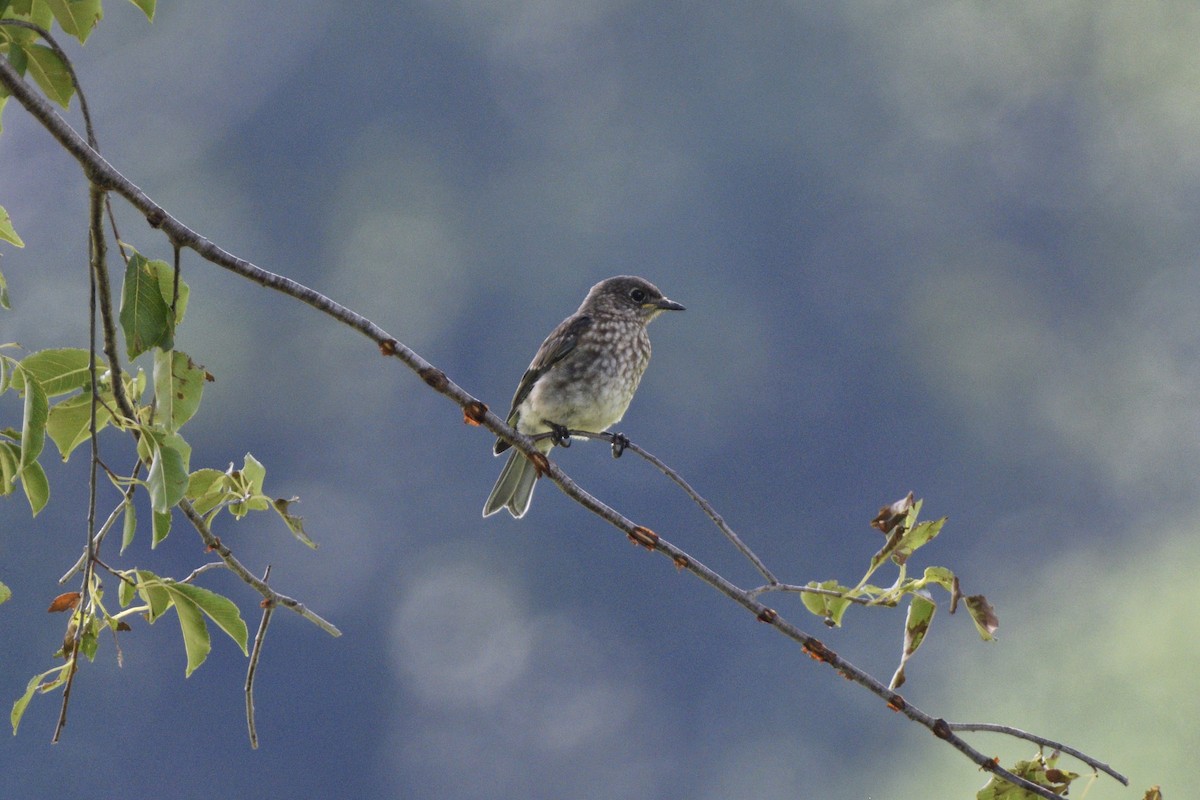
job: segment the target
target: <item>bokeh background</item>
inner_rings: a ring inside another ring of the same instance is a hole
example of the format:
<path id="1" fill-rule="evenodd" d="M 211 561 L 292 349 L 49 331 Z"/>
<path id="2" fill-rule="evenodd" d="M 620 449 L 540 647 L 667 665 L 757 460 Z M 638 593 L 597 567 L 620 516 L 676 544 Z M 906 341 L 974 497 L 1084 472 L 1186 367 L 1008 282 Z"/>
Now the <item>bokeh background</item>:
<path id="1" fill-rule="evenodd" d="M 163 3 L 152 26 L 133 5 L 109 0 L 106 19 L 84 48 L 70 45 L 110 161 L 175 215 L 230 251 L 327 293 L 375 321 L 499 410 L 539 342 L 601 277 L 641 273 L 689 309 L 654 323 L 655 359 L 620 430 L 682 471 L 784 580 L 856 580 L 880 541 L 867 523 L 878 507 L 914 490 L 949 526 L 915 563 L 947 565 L 999 609 L 999 642 L 981 644 L 966 616 L 941 613 L 910 669 L 905 697 L 935 715 L 1024 726 L 1092 752 L 1130 775 L 1130 790 L 1102 778 L 1088 799 L 1137 798 L 1154 782 L 1176 799 L 1200 794 L 1191 755 L 1200 732 L 1194 576 L 1200 566 L 1200 325 L 1200 9 L 1177 2 L 658 3 L 645 0 Z M 319 552 L 298 545 L 276 518 L 222 519 L 216 531 L 243 559 L 343 629 L 338 640 L 281 611 L 269 631 L 256 689 L 262 749 L 248 749 L 242 703 L 245 658 L 223 636 L 191 679 L 173 618 L 122 636 L 122 669 L 109 639 L 78 678 L 64 741 L 49 745 L 59 697 L 35 697 L 17 737 L 0 736 L 4 798 L 122 794 L 171 797 L 804 798 L 895 800 L 972 797 L 985 778 L 967 761 L 662 559 L 651 556 L 544 484 L 525 520 L 479 516 L 498 469 L 489 437 L 365 340 L 311 310 L 185 255 L 193 301 L 177 344 L 217 376 L 188 432 L 195 468 L 260 457 L 272 495 L 296 496 Z M 85 185 L 77 165 L 12 101 L 0 136 L 0 198 L 28 247 L 1 247 L 14 310 L 0 314 L 0 338 L 33 349 L 86 343 Z M 60 644 L 63 622 L 44 611 L 83 541 L 85 453 L 62 466 L 48 449 L 52 505 L 34 521 L 19 493 L 0 504 L 0 576 L 16 593 L 1 609 L 0 699 L 5 709 Z M 588 489 L 747 587 L 757 578 L 677 489 L 634 456 L 613 461 L 602 444 L 580 442 L 556 457 Z M 850 611 L 845 628 L 828 632 L 792 598 L 776 598 L 780 611 L 886 681 L 900 652 L 903 611 Z M 151 552 L 147 530 L 115 563 L 181 576 L 208 557 L 180 520 L 167 542 Z M 163 239 L 118 202 L 121 236 L 153 257 L 170 257 Z M 232 595 L 255 627 L 258 598 L 218 571 L 200 583 Z M 1033 750 L 980 734 L 974 743 L 1009 762 Z M 0 425 L 16 424 L 19 402 L 5 396 Z M 113 461 L 130 460 L 110 436 Z"/>

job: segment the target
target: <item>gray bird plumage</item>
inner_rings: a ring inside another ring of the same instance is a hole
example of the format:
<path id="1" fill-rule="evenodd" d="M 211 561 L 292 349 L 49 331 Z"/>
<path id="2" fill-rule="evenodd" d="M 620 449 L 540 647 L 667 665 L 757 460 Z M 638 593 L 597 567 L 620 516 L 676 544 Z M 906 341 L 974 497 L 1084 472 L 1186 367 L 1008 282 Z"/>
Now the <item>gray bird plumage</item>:
<path id="1" fill-rule="evenodd" d="M 507 421 L 520 432 L 531 436 L 562 428 L 601 433 L 619 421 L 628 407 L 652 353 L 645 325 L 665 310 L 683 310 L 683 306 L 666 298 L 654 285 L 639 277 L 617 276 L 594 285 L 577 311 L 556 327 L 542 344 L 517 387 Z M 525 515 L 537 477 L 535 465 L 519 451 L 512 451 L 483 509 L 485 517 L 506 507 L 515 519 Z M 550 438 L 537 441 L 537 450 L 547 454 L 554 444 Z M 498 438 L 493 450 L 498 455 L 509 448 L 509 444 Z"/>

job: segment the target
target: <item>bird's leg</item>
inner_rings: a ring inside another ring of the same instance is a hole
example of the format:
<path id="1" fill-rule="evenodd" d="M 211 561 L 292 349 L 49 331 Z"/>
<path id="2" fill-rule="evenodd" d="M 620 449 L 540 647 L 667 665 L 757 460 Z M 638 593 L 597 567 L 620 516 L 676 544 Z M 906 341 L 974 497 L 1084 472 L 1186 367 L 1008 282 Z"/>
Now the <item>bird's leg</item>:
<path id="1" fill-rule="evenodd" d="M 565 447 L 570 447 L 570 438 L 569 429 L 565 426 L 549 421 L 544 422 L 551 428 L 551 439 L 554 445 Z"/>
<path id="2" fill-rule="evenodd" d="M 630 444 L 630 440 L 623 434 L 615 432 L 612 436 L 612 452 L 613 458 L 620 458 L 626 447 Z"/>

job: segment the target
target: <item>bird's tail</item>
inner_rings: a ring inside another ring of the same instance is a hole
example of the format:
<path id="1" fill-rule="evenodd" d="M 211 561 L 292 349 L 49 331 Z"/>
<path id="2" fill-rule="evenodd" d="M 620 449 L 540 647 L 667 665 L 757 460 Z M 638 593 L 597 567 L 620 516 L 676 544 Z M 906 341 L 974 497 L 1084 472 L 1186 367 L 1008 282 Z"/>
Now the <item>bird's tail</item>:
<path id="1" fill-rule="evenodd" d="M 507 461 L 496 482 L 483 510 L 483 517 L 489 516 L 506 507 L 514 518 L 522 518 L 529 506 L 538 475 L 535 465 L 521 452 L 514 449 Z M 546 453 L 549 449 L 549 441 L 547 441 Z"/>

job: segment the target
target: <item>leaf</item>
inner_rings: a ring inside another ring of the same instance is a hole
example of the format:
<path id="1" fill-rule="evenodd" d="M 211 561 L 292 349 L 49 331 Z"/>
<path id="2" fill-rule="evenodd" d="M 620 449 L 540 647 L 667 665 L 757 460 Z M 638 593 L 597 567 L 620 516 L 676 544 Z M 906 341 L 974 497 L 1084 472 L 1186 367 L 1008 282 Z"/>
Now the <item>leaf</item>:
<path id="1" fill-rule="evenodd" d="M 169 511 L 162 513 L 156 511 L 152 513 L 152 548 L 166 538 L 172 526 L 172 513 Z"/>
<path id="2" fill-rule="evenodd" d="M 22 426 L 19 471 L 22 475 L 35 462 L 44 447 L 45 431 L 48 414 L 48 400 L 39 382 L 18 365 L 17 374 L 21 374 L 24 382 L 24 413 Z"/>
<path id="3" fill-rule="evenodd" d="M 174 294 L 174 268 L 166 262 L 161 260 L 152 260 L 147 262 L 148 268 L 154 272 L 165 304 L 169 310 Z M 179 293 L 175 306 L 176 312 L 174 322 L 176 326 L 181 323 L 187 308 L 190 291 L 188 284 L 180 277 L 179 284 Z"/>
<path id="4" fill-rule="evenodd" d="M 2 207 L 0 207 L 0 240 L 7 241 L 18 247 L 24 247 L 24 243 L 16 232 L 8 212 Z M 4 307 L 7 308 L 7 296 L 4 294 Z"/>
<path id="5" fill-rule="evenodd" d="M 898 500 L 889 505 L 881 507 L 875 518 L 872 519 L 870 525 L 886 535 L 898 524 L 904 521 L 915 507 L 914 498 L 914 492 L 910 491 L 905 497 Z"/>
<path id="6" fill-rule="evenodd" d="M 39 383 L 48 398 L 72 392 L 90 386 L 90 356 L 88 350 L 79 348 L 59 348 L 39 351 L 26 355 L 19 363 L 23 370 L 13 375 L 13 385 L 16 390 L 24 391 L 24 375 L 32 375 Z"/>
<path id="7" fill-rule="evenodd" d="M 39 0 L 48 6 L 64 32 L 84 43 L 103 15 L 100 0 Z"/>
<path id="8" fill-rule="evenodd" d="M 11 308 L 10 306 L 6 280 L 2 272 L 0 272 L 0 308 L 8 310 Z M 4 105 L 0 100 L 0 109 Z M 0 215 L 4 212 L 0 207 Z M 0 231 L 4 227 L 0 224 Z M 0 381 L 0 385 L 2 385 L 3 381 Z M 0 238 L 4 238 L 1 234 Z M 0 391 L 4 391 L 1 387 Z"/>
<path id="9" fill-rule="evenodd" d="M 170 310 L 162 295 L 157 272 L 141 254 L 133 253 L 126 271 L 122 293 L 120 320 L 126 341 L 127 354 L 131 360 L 154 347 L 169 351 L 173 346 L 173 321 L 170 317 Z"/>
<path id="10" fill-rule="evenodd" d="M 986 641 L 991 641 L 995 639 L 994 633 L 998 629 L 999 621 L 994 609 L 983 595 L 971 595 L 963 598 L 963 602 L 967 609 L 982 639 Z"/>
<path id="11" fill-rule="evenodd" d="M 901 565 L 905 563 L 914 551 L 931 541 L 937 536 L 947 520 L 947 516 L 936 520 L 921 522 L 910 528 L 905 529 L 903 534 L 890 554 L 894 562 Z"/>
<path id="12" fill-rule="evenodd" d="M 186 678 L 205 661 L 211 649 L 210 637 L 199 606 L 185 593 L 181 591 L 182 584 L 165 583 L 164 587 L 170 594 L 177 612 L 187 657 L 187 665 L 185 673 Z"/>
<path id="13" fill-rule="evenodd" d="M 154 371 L 155 400 L 160 420 L 172 433 L 193 417 L 201 401 L 205 378 L 205 369 L 194 364 L 187 354 L 177 351 L 157 351 L 155 355 Z"/>
<path id="14" fill-rule="evenodd" d="M 123 572 L 121 573 L 127 580 L 123 579 L 118 581 L 118 599 L 121 607 L 126 609 L 133 600 L 137 592 L 137 572 Z"/>
<path id="15" fill-rule="evenodd" d="M 100 622 L 98 618 L 93 617 L 85 628 L 80 638 L 79 646 L 79 650 L 89 661 L 93 661 L 98 650 L 99 640 Z"/>
<path id="16" fill-rule="evenodd" d="M 61 594 L 53 600 L 48 609 L 48 613 L 58 613 L 76 608 L 81 597 L 80 593 L 76 591 Z"/>
<path id="17" fill-rule="evenodd" d="M 14 702 L 10 715 L 10 719 L 13 730 L 13 734 L 16 735 L 25 710 L 41 682 L 45 674 L 40 675 L 36 675 L 28 682 L 24 694 Z"/>
<path id="18" fill-rule="evenodd" d="M 8 442 L 0 442 L 0 495 L 6 495 L 12 492 L 18 474 L 19 450 L 16 445 Z"/>
<path id="19" fill-rule="evenodd" d="M 919 583 L 923 586 L 933 583 L 941 586 L 949 592 L 953 592 L 954 588 L 955 574 L 948 568 L 932 566 L 926 568 L 923 577 Z"/>
<path id="20" fill-rule="evenodd" d="M 205 514 L 217 507 L 225 500 L 230 491 L 229 476 L 225 473 L 218 470 L 205 468 L 192 473 L 190 477 L 186 496 L 192 503 L 198 513 Z"/>
<path id="21" fill-rule="evenodd" d="M 63 461 L 67 461 L 70 454 L 74 449 L 90 438 L 91 410 L 91 391 L 61 401 L 50 408 L 47 425 L 47 433 L 58 448 Z M 100 431 L 110 423 L 112 416 L 105 404 L 98 404 L 96 410 L 96 430 Z"/>
<path id="22" fill-rule="evenodd" d="M 153 508 L 156 514 L 165 514 L 179 502 L 185 495 L 188 483 L 188 475 L 184 455 L 171 444 L 152 439 L 152 460 L 146 481 L 150 494 Z"/>
<path id="23" fill-rule="evenodd" d="M 229 598 L 198 586 L 181 583 L 174 583 L 169 585 L 172 592 L 184 594 L 230 637 L 237 643 L 244 655 L 248 655 L 248 629 L 241 617 L 239 609 Z"/>
<path id="24" fill-rule="evenodd" d="M 242 474 L 249 482 L 249 491 L 257 496 L 263 494 L 263 483 L 265 479 L 266 470 L 264 465 L 260 462 L 250 453 L 246 453 L 244 457 L 244 465 L 242 470 Z"/>
<path id="25" fill-rule="evenodd" d="M 849 599 L 836 597 L 819 593 L 803 592 L 801 596 L 802 602 L 809 611 L 825 620 L 827 625 L 840 626 L 842 617 L 851 603 Z M 813 581 L 806 585 L 811 588 L 817 588 L 840 592 L 850 592 L 849 587 L 842 586 L 835 580 L 828 580 L 820 583 Z"/>
<path id="26" fill-rule="evenodd" d="M 1019 761 L 1008 770 L 1015 775 L 1060 795 L 1066 795 L 1072 782 L 1078 778 L 1080 774 L 1057 768 L 1058 753 L 1047 758 L 1040 753 L 1032 759 Z M 993 775 L 985 786 L 976 795 L 977 800 L 1037 800 L 1034 794 L 1011 783 L 998 776 Z"/>
<path id="27" fill-rule="evenodd" d="M 930 599 L 919 594 L 914 594 L 911 599 L 906 617 L 904 640 L 904 646 L 900 662 L 889 685 L 892 690 L 898 689 L 906 680 L 904 670 L 908 661 L 920 646 L 926 635 L 932 619 L 936 611 L 936 605 Z"/>
<path id="28" fill-rule="evenodd" d="M 153 22 L 156 8 L 156 0 L 131 0 L 135 5 L 141 9 L 146 16 L 148 21 Z"/>
<path id="29" fill-rule="evenodd" d="M 31 508 L 32 516 L 36 517 L 48 502 L 50 491 L 47 477 L 42 467 L 35 461 L 24 469 L 21 475 L 21 483 Z"/>
<path id="30" fill-rule="evenodd" d="M 137 522 L 136 507 L 133 503 L 127 500 L 125 505 L 122 540 L 120 551 L 123 554 L 126 549 L 132 542 L 135 535 Z M 125 582 L 122 582 L 122 587 L 126 586 Z"/>
<path id="31" fill-rule="evenodd" d="M 26 689 L 22 696 L 15 701 L 10 716 L 14 735 L 16 735 L 21 719 L 27 706 L 35 692 L 46 693 L 65 683 L 66 677 L 70 663 L 68 663 L 34 676 L 27 684 Z M 56 673 L 59 675 L 53 680 L 49 681 L 45 680 Z"/>
<path id="32" fill-rule="evenodd" d="M 148 621 L 153 623 L 171 607 L 171 597 L 164 585 L 164 581 L 153 573 L 145 570 L 136 570 L 137 591 L 149 607 Z"/>
<path id="33" fill-rule="evenodd" d="M 289 499 L 278 498 L 273 501 L 272 505 L 296 538 L 312 549 L 317 549 L 318 545 L 305 533 L 303 526 L 303 517 L 290 513 L 289 508 L 292 503 L 297 502 L 300 498 L 294 497 Z"/>
<path id="34" fill-rule="evenodd" d="M 229 505 L 229 511 L 239 520 L 251 511 L 266 510 L 270 504 L 268 499 L 263 493 L 263 484 L 265 477 L 265 467 L 252 454 L 247 453 L 244 458 L 244 465 L 241 470 L 232 472 L 230 476 L 233 482 L 232 491 L 242 499 Z"/>
<path id="35" fill-rule="evenodd" d="M 24 48 L 28 57 L 28 72 L 49 99 L 67 109 L 74 93 L 75 87 L 68 69 L 57 53 L 50 48 L 39 44 L 27 44 Z"/>
<path id="36" fill-rule="evenodd" d="M 10 588 L 2 582 L 0 582 L 0 604 L 2 604 L 10 599 L 12 595 L 12 592 Z"/>

